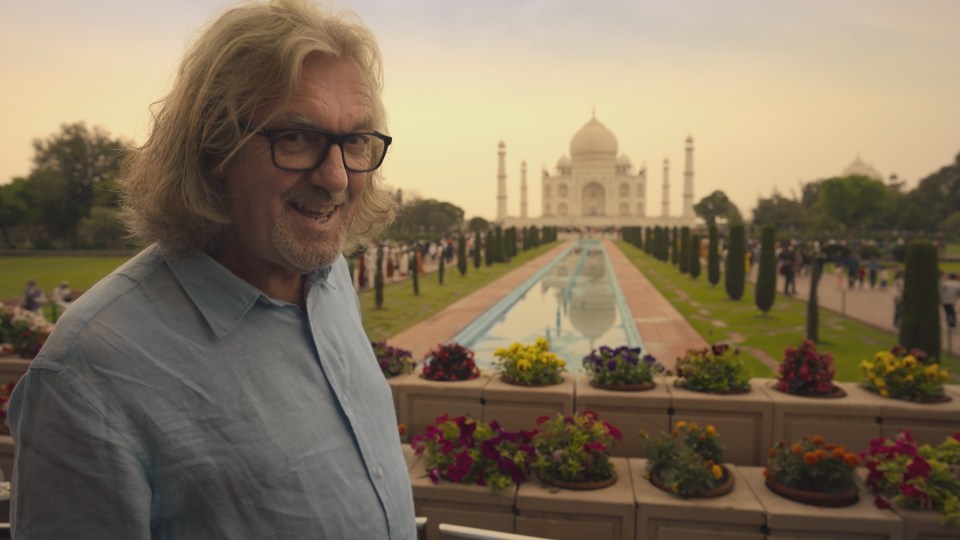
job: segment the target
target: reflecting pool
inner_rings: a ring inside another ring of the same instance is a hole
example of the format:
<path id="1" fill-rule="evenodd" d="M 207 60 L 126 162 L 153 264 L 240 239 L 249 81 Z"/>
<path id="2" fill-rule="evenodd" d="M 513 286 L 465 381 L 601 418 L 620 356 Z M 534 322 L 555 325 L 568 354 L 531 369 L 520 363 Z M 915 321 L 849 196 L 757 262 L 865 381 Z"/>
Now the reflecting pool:
<path id="1" fill-rule="evenodd" d="M 475 350 L 477 365 L 483 369 L 492 369 L 495 350 L 515 342 L 531 344 L 539 337 L 546 337 L 550 343 L 550 349 L 566 361 L 568 371 L 581 372 L 581 359 L 595 348 L 604 345 L 614 347 L 622 345 L 643 346 L 602 243 L 595 240 L 582 240 L 572 246 L 452 339 Z"/>

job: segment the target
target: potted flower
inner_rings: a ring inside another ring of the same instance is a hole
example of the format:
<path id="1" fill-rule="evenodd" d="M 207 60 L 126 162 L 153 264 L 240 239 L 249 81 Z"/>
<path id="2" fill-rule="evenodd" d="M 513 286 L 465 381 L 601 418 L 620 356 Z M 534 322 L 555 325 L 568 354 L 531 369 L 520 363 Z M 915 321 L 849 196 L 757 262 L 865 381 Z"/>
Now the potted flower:
<path id="1" fill-rule="evenodd" d="M 784 352 L 784 358 L 778 369 L 780 376 L 773 387 L 777 390 L 788 394 L 811 397 L 842 397 L 846 395 L 845 391 L 831 382 L 836 372 L 832 355 L 826 352 L 818 352 L 816 345 L 811 339 L 803 340 L 798 348 L 788 347 Z"/>
<path id="2" fill-rule="evenodd" d="M 863 386 L 868 390 L 886 397 L 923 403 L 951 401 L 950 396 L 946 395 L 943 388 L 944 381 L 949 378 L 949 373 L 922 351 L 915 349 L 909 351 L 897 344 L 889 351 L 878 352 L 872 361 L 863 360 L 860 365 L 863 378 Z"/>
<path id="3" fill-rule="evenodd" d="M 440 344 L 426 354 L 422 374 L 425 379 L 436 381 L 464 381 L 479 377 L 480 373 L 474 361 L 474 352 L 468 348 L 456 343 Z"/>
<path id="4" fill-rule="evenodd" d="M 827 444 L 822 436 L 816 435 L 809 438 L 805 436 L 801 441 L 788 445 L 786 441 L 781 441 L 770 450 L 769 457 L 764 473 L 767 488 L 777 494 L 794 501 L 817 506 L 840 507 L 856 504 L 859 500 L 859 492 L 856 482 L 855 470 L 860 461 L 858 455 L 837 444 Z"/>
<path id="5" fill-rule="evenodd" d="M 733 490 L 734 478 L 730 471 L 723 465 L 724 450 L 719 441 L 718 433 L 712 425 L 701 427 L 695 422 L 678 421 L 671 433 L 665 433 L 647 442 L 647 478 L 654 485 L 660 489 L 683 498 L 702 498 L 723 496 Z"/>
<path id="6" fill-rule="evenodd" d="M 552 418 L 545 416 L 537 418 L 537 430 L 532 438 L 535 451 L 533 468 L 540 480 L 547 484 L 569 489 L 599 489 L 614 484 L 617 480 L 617 474 L 610 460 L 610 450 L 614 444 L 622 439 L 620 430 L 607 422 L 600 421 L 596 412 L 584 411 L 567 416 L 558 413 Z"/>
<path id="7" fill-rule="evenodd" d="M 506 383 L 523 386 L 544 386 L 558 384 L 564 381 L 561 374 L 565 369 L 565 361 L 549 350 L 549 343 L 546 338 L 539 337 L 532 346 L 515 342 L 507 348 L 499 348 L 494 351 L 496 358 L 495 369 L 501 373 L 501 379 Z"/>
<path id="8" fill-rule="evenodd" d="M 634 347 L 622 346 L 615 349 L 605 346 L 594 350 L 582 360 L 584 369 L 591 378 L 590 384 L 595 387 L 613 390 L 622 390 L 627 391 L 652 389 L 655 385 L 654 376 L 665 371 L 665 367 L 661 364 L 651 355 L 642 355 L 641 347 Z"/>
<path id="9" fill-rule="evenodd" d="M 426 454 L 426 469 L 431 481 L 435 484 L 441 480 L 471 485 L 489 486 L 495 491 L 526 481 L 534 454 L 529 432 L 509 432 L 504 430 L 495 422 L 480 422 L 468 417 L 450 418 L 444 415 L 437 418 L 434 424 L 427 427 L 424 433 L 414 436 L 411 444 L 417 455 Z"/>
<path id="10" fill-rule="evenodd" d="M 3 306 L 0 310 L 0 324 L 4 329 L 5 338 L 17 354 L 22 358 L 34 358 L 42 347 L 53 328 L 53 327 L 41 314 L 26 310 L 18 306 Z"/>
<path id="11" fill-rule="evenodd" d="M 960 435 L 959 431 L 937 446 L 918 445 L 906 430 L 891 439 L 881 438 L 871 440 L 869 451 L 865 453 L 864 460 L 868 473 L 866 484 L 876 496 L 875 505 L 879 508 L 889 508 L 895 503 L 912 510 L 932 510 L 942 514 L 944 524 L 960 525 Z"/>
<path id="12" fill-rule="evenodd" d="M 674 384 L 680 387 L 695 391 L 722 394 L 746 393 L 750 391 L 750 375 L 739 355 L 739 349 L 733 348 L 725 344 L 715 344 L 702 349 L 691 349 L 681 358 L 677 359 L 676 370 L 678 378 Z"/>
<path id="13" fill-rule="evenodd" d="M 377 342 L 370 342 L 380 367 L 385 377 L 390 378 L 404 374 L 411 373 L 415 368 L 417 364 L 412 359 L 412 353 L 406 350 L 388 345 L 384 340 Z"/>

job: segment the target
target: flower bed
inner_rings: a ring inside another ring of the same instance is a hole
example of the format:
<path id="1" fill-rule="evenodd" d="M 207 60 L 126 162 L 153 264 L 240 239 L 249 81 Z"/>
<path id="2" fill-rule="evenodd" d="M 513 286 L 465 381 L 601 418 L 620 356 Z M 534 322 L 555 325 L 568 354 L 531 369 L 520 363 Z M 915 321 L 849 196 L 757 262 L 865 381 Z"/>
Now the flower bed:
<path id="1" fill-rule="evenodd" d="M 889 351 L 879 351 L 872 361 L 863 360 L 860 365 L 864 380 L 864 387 L 882 396 L 909 401 L 922 402 L 934 402 L 947 401 L 952 398 L 944 393 L 944 383 L 949 377 L 949 373 L 925 353 L 917 349 L 907 351 L 904 347 L 897 345 Z"/>
<path id="2" fill-rule="evenodd" d="M 785 441 L 780 442 L 772 448 L 764 472 L 768 488 L 777 494 L 798 502 L 820 506 L 848 506 L 856 503 L 859 499 L 855 473 L 855 469 L 859 463 L 859 457 L 841 445 L 828 444 L 822 436 L 814 435 L 789 444 Z"/>
<path id="3" fill-rule="evenodd" d="M 547 339 L 540 337 L 531 345 L 515 343 L 506 348 L 498 348 L 494 353 L 497 358 L 494 365 L 502 380 L 507 383 L 522 386 L 544 386 L 556 384 L 560 384 L 563 380 L 562 374 L 565 370 L 566 362 L 555 354 L 549 351 L 549 343 Z"/>
<path id="4" fill-rule="evenodd" d="M 832 382 L 836 372 L 832 355 L 818 351 L 815 343 L 811 340 L 804 340 L 798 348 L 788 347 L 784 353 L 784 358 L 778 369 L 780 376 L 774 386 L 776 390 L 793 395 L 816 397 L 842 397 L 846 393 Z"/>
<path id="5" fill-rule="evenodd" d="M 679 387 L 694 391 L 718 394 L 735 394 L 749 392 L 751 387 L 749 383 L 750 375 L 739 355 L 739 349 L 732 348 L 725 344 L 716 344 L 706 348 L 688 350 L 684 357 L 677 359 L 676 368 L 677 378 L 675 384 Z"/>
<path id="6" fill-rule="evenodd" d="M 651 388 L 655 385 L 654 376 L 662 373 L 666 370 L 651 354 L 643 355 L 640 347 L 630 347 L 624 346 L 613 348 L 603 346 L 594 350 L 582 359 L 584 371 L 591 377 L 590 384 L 602 388 L 614 390 L 639 390 Z"/>

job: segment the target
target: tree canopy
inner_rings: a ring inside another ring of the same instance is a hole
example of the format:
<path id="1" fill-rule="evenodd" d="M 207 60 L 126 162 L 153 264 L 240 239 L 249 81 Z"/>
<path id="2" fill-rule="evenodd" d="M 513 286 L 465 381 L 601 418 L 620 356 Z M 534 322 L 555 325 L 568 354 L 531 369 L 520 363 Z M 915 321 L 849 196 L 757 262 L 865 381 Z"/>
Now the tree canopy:
<path id="1" fill-rule="evenodd" d="M 716 190 L 696 203 L 693 208 L 696 214 L 703 219 L 708 227 L 716 224 L 717 218 L 724 218 L 730 223 L 742 223 L 742 218 L 741 213 L 737 207 L 727 196 L 723 191 Z"/>

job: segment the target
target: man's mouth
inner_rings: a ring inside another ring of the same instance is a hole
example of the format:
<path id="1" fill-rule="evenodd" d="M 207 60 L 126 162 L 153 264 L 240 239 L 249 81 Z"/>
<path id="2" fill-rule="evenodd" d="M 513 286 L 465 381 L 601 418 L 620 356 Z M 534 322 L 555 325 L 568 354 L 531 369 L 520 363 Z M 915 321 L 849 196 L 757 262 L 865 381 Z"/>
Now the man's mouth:
<path id="1" fill-rule="evenodd" d="M 338 207 L 338 205 L 329 204 L 323 205 L 318 205 L 302 204 L 295 202 L 291 202 L 290 205 L 298 212 L 308 217 L 319 220 L 329 217 Z"/>

